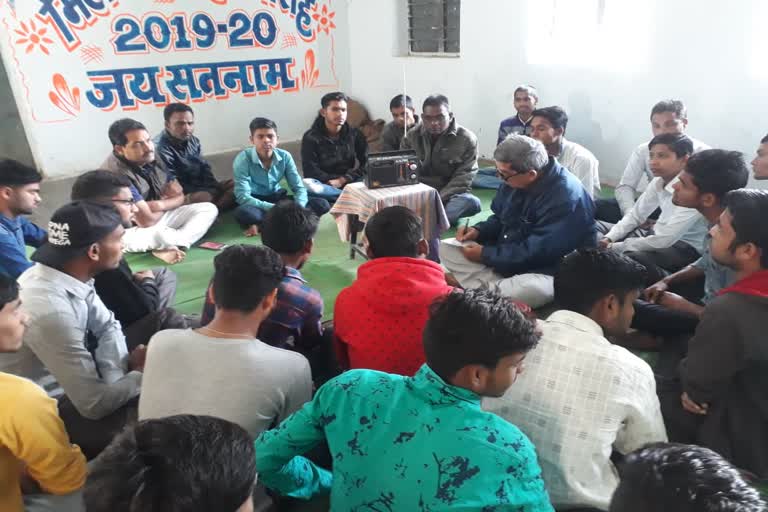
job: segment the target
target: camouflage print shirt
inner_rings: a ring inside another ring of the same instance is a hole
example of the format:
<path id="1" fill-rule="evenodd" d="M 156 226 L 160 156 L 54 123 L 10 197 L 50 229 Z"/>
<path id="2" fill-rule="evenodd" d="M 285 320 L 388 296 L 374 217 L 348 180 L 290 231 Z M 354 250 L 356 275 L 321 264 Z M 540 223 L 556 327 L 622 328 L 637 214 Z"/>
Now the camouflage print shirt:
<path id="1" fill-rule="evenodd" d="M 425 364 L 413 378 L 367 370 L 352 370 L 323 385 L 314 399 L 273 430 L 264 433 L 256 442 L 257 464 L 260 482 L 282 494 L 300 498 L 331 491 L 331 510 L 424 511 L 473 510 L 482 511 L 552 511 L 533 445 L 517 427 L 481 409 L 479 396 L 468 390 L 447 384 Z M 327 441 L 333 460 L 333 473 L 320 468 L 301 456 L 323 441 Z"/>

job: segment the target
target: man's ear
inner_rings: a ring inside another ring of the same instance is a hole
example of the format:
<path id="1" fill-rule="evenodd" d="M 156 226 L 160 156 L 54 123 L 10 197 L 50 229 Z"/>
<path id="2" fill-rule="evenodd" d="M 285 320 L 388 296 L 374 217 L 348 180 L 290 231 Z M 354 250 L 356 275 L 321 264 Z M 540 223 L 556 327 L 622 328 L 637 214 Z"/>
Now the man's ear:
<path id="1" fill-rule="evenodd" d="M 9 200 L 13 194 L 13 188 L 9 186 L 0 186 L 0 198 L 1 198 L 5 200 Z"/>
<path id="2" fill-rule="evenodd" d="M 713 206 L 718 203 L 718 199 L 714 194 L 710 193 L 703 193 L 700 198 L 700 203 L 701 201 L 702 206 L 709 208 Z"/>
<path id="3" fill-rule="evenodd" d="M 264 297 L 263 301 L 262 299 L 261 307 L 268 312 L 272 310 L 276 304 L 278 289 L 276 288 Z"/>
<path id="4" fill-rule="evenodd" d="M 557 136 L 564 136 L 565 132 L 565 128 L 559 128 L 555 129 L 555 131 L 556 135 L 557 133 Z"/>
<path id="5" fill-rule="evenodd" d="M 417 253 L 419 256 L 428 257 L 430 253 L 429 243 L 424 239 L 422 239 L 418 242 L 417 247 Z"/>
<path id="6" fill-rule="evenodd" d="M 124 146 L 118 145 L 114 145 L 113 147 L 113 151 L 117 154 L 121 156 L 124 156 Z"/>
<path id="7" fill-rule="evenodd" d="M 314 241 L 315 240 L 311 239 L 305 243 L 303 248 L 303 252 L 308 255 L 312 253 L 314 246 Z"/>
<path id="8" fill-rule="evenodd" d="M 478 394 L 482 394 L 486 387 L 489 373 L 487 369 L 481 365 L 475 364 L 471 364 L 461 368 L 454 376 L 451 380 L 451 384 L 468 389 Z"/>
<path id="9" fill-rule="evenodd" d="M 100 256 L 100 249 L 98 244 L 94 243 L 89 246 L 87 250 L 87 254 L 90 260 L 94 262 L 98 261 Z"/>

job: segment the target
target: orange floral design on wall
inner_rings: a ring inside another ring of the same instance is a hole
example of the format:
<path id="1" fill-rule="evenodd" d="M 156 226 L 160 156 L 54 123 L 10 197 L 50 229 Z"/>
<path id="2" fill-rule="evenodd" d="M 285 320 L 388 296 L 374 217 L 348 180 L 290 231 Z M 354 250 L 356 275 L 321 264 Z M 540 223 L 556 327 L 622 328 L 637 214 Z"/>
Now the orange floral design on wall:
<path id="1" fill-rule="evenodd" d="M 26 45 L 25 53 L 30 54 L 35 48 L 39 48 L 45 55 L 50 55 L 50 52 L 46 46 L 47 45 L 51 45 L 55 42 L 46 36 L 48 28 L 44 27 L 37 28 L 34 20 L 29 20 L 29 26 L 24 22 L 20 22 L 21 29 L 15 29 L 15 31 L 21 38 L 16 41 L 16 44 Z"/>
<path id="2" fill-rule="evenodd" d="M 329 34 L 331 30 L 337 28 L 333 20 L 335 16 L 335 11 L 329 12 L 327 5 L 323 5 L 320 10 L 316 4 L 314 8 L 315 13 L 313 13 L 311 18 L 317 22 L 317 31 Z"/>
<path id="3" fill-rule="evenodd" d="M 49 91 L 49 99 L 53 105 L 70 116 L 77 116 L 81 110 L 80 89 L 77 87 L 70 88 L 66 80 L 62 75 L 57 73 L 53 75 L 52 80 L 54 90 Z"/>

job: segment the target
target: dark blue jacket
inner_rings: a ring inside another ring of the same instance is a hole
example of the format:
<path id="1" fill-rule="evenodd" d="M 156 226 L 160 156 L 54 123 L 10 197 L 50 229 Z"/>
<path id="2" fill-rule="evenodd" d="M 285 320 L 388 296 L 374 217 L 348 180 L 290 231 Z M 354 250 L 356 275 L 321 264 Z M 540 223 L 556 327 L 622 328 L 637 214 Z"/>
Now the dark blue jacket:
<path id="1" fill-rule="evenodd" d="M 550 156 L 549 164 L 541 171 L 540 177 L 528 189 L 515 189 L 502 184 L 491 205 L 493 215 L 486 220 L 474 226 L 481 233 L 477 242 L 483 245 L 482 262 L 505 277 L 523 273 L 534 273 L 553 274 L 561 257 L 579 247 L 592 247 L 596 245 L 596 228 L 594 218 L 594 203 L 578 179 Z"/>

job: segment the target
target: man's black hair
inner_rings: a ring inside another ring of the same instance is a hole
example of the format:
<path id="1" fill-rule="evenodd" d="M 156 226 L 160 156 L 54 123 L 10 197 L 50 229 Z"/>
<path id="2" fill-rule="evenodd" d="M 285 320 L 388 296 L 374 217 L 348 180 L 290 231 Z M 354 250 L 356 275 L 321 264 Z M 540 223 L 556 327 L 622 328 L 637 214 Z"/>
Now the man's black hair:
<path id="1" fill-rule="evenodd" d="M 331 103 L 335 101 L 340 102 L 342 101 L 349 102 L 349 97 L 342 92 L 338 91 L 334 92 L 331 92 L 324 95 L 321 99 L 321 107 L 324 109 L 328 107 Z"/>
<path id="2" fill-rule="evenodd" d="M 558 307 L 582 314 L 587 315 L 598 301 L 610 295 L 615 295 L 622 306 L 630 292 L 642 289 L 647 277 L 647 272 L 644 266 L 630 258 L 610 249 L 582 248 L 572 252 L 563 258 L 554 276 L 554 295 Z"/>
<path id="3" fill-rule="evenodd" d="M 145 125 L 136 120 L 128 118 L 124 118 L 113 122 L 109 129 L 108 133 L 109 139 L 113 146 L 125 146 L 128 142 L 127 137 L 127 133 L 136 130 L 142 130 L 147 131 Z"/>
<path id="4" fill-rule="evenodd" d="M 292 255 L 298 253 L 304 249 L 305 245 L 314 238 L 318 230 L 319 220 L 316 214 L 293 201 L 287 200 L 279 202 L 267 212 L 260 227 L 262 243 L 280 254 Z"/>
<path id="5" fill-rule="evenodd" d="M 252 136 L 254 132 L 259 129 L 273 129 L 277 134 L 277 126 L 275 122 L 267 118 L 261 117 L 256 117 L 251 121 L 249 127 L 250 133 Z"/>
<path id="6" fill-rule="evenodd" d="M 194 111 L 189 105 L 182 103 L 169 103 L 164 109 L 163 113 L 165 122 L 169 122 L 173 114 L 178 113 L 188 112 L 194 115 Z"/>
<path id="7" fill-rule="evenodd" d="M 374 258 L 389 257 L 418 257 L 418 244 L 423 238 L 422 220 L 411 210 L 402 206 L 391 206 L 381 210 L 368 220 L 365 226 L 365 235 Z"/>
<path id="8" fill-rule="evenodd" d="M 751 243 L 761 250 L 761 267 L 768 270 L 768 225 L 765 221 L 764 217 L 768 211 L 768 191 L 753 189 L 741 189 L 728 192 L 725 196 L 723 204 L 728 210 L 732 218 L 732 226 L 735 232 L 735 238 L 731 246 L 732 251 L 738 245 Z"/>
<path id="9" fill-rule="evenodd" d="M 761 139 L 761 144 L 766 143 L 768 143 L 768 135 L 767 135 Z"/>
<path id="10" fill-rule="evenodd" d="M 0 273 L 0 309 L 4 308 L 8 304 L 19 298 L 19 287 L 16 280 L 4 273 Z"/>
<path id="11" fill-rule="evenodd" d="M 284 275 L 284 266 L 278 254 L 267 246 L 235 245 L 227 248 L 214 259 L 213 291 L 216 307 L 221 309 L 238 311 L 247 314 L 252 312 L 261 304 L 265 297 L 277 288 Z"/>
<path id="12" fill-rule="evenodd" d="M 18 161 L 6 158 L 0 159 L 0 186 L 7 187 L 16 187 L 39 183 L 42 181 L 43 177 L 37 170 Z"/>
<path id="13" fill-rule="evenodd" d="M 481 365 L 491 370 L 495 369 L 501 359 L 508 356 L 526 353 L 537 345 L 539 336 L 535 331 L 533 323 L 508 299 L 494 292 L 481 289 L 468 289 L 450 293 L 437 299 L 430 307 L 430 315 L 423 332 L 423 343 L 427 365 L 446 382 L 465 366 L 473 364 Z"/>
<path id="14" fill-rule="evenodd" d="M 390 110 L 397 108 L 404 107 L 412 111 L 414 110 L 413 102 L 411 97 L 407 95 L 400 94 L 392 98 L 389 105 Z"/>
<path id="15" fill-rule="evenodd" d="M 686 165 L 686 173 L 691 176 L 700 193 L 712 193 L 720 202 L 727 192 L 745 187 L 749 177 L 749 171 L 741 152 L 718 149 L 707 149 L 694 154 L 690 157 Z"/>
<path id="16" fill-rule="evenodd" d="M 653 106 L 651 111 L 650 118 L 657 114 L 668 112 L 674 113 L 678 119 L 687 120 L 687 109 L 683 102 L 679 100 L 670 99 L 660 101 Z"/>
<path id="17" fill-rule="evenodd" d="M 73 185 L 71 193 L 71 201 L 78 201 L 86 200 L 95 201 L 99 201 L 109 199 L 118 194 L 122 188 L 131 188 L 131 181 L 124 175 L 104 170 L 94 170 L 84 173 L 78 177 Z"/>
<path id="18" fill-rule="evenodd" d="M 430 95 L 423 101 L 422 110 L 426 109 L 429 106 L 440 108 L 444 106 L 450 112 L 451 109 L 449 100 L 445 95 L 439 94 Z"/>
<path id="19" fill-rule="evenodd" d="M 84 500 L 88 512 L 180 512 L 206 511 L 236 512 L 252 494 L 256 477 L 255 454 L 252 437 L 242 427 L 225 420 L 208 416 L 179 415 L 142 421 L 120 433 L 92 464 L 84 491 Z"/>
<path id="20" fill-rule="evenodd" d="M 564 109 L 558 106 L 552 106 L 535 109 L 532 113 L 532 117 L 541 117 L 547 120 L 550 125 L 555 129 L 562 129 L 564 134 L 567 127 L 568 121 L 568 116 Z"/>
<path id="21" fill-rule="evenodd" d="M 649 151 L 653 146 L 661 144 L 667 146 L 676 154 L 677 158 L 692 155 L 694 151 L 693 143 L 691 139 L 684 134 L 664 133 L 653 137 L 648 145 Z"/>
<path id="22" fill-rule="evenodd" d="M 630 453 L 619 466 L 620 483 L 612 498 L 609 511 L 614 512 L 765 512 L 766 503 L 761 499 L 759 492 L 745 482 L 738 469 L 710 449 L 698 446 L 670 443 L 653 443 Z"/>

